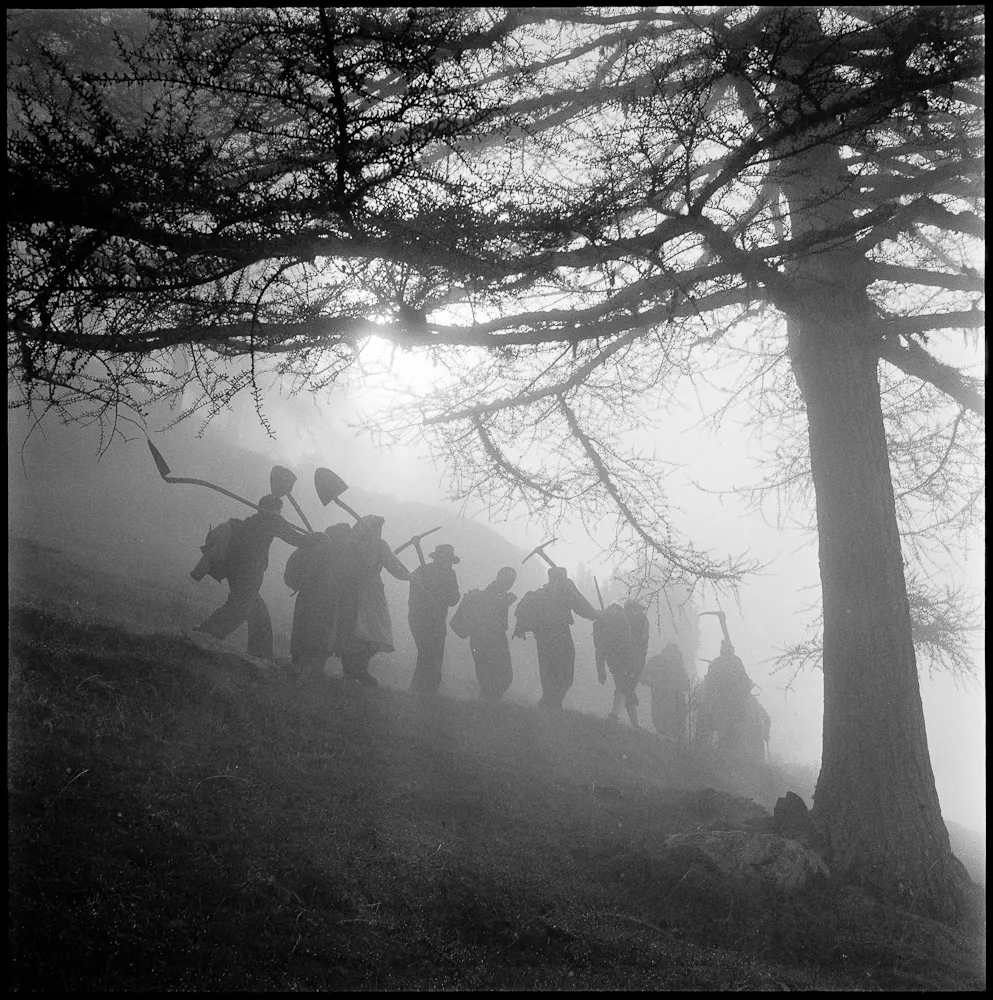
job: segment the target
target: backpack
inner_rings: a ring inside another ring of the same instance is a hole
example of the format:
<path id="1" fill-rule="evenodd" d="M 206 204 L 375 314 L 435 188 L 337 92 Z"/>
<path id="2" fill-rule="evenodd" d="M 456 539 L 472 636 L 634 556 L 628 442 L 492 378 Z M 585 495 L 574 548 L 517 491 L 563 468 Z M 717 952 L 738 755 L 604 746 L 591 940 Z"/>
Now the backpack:
<path id="1" fill-rule="evenodd" d="M 191 572 L 191 577 L 198 581 L 209 575 L 220 583 L 227 577 L 231 561 L 230 557 L 235 547 L 233 543 L 243 521 L 234 517 L 215 527 L 211 527 L 201 548 L 202 556 Z"/>
<path id="2" fill-rule="evenodd" d="M 310 554 L 303 546 L 293 549 L 287 560 L 284 572 L 284 583 L 294 595 L 305 585 L 310 574 Z"/>
<path id="3" fill-rule="evenodd" d="M 476 589 L 471 589 L 464 595 L 449 624 L 451 628 L 460 639 L 467 639 L 481 624 L 480 617 L 482 592 Z"/>
<path id="4" fill-rule="evenodd" d="M 518 623 L 518 629 L 525 631 L 532 631 L 536 628 L 548 627 L 560 624 L 562 620 L 562 614 L 556 607 L 549 591 L 543 587 L 526 593 L 521 599 L 515 611 L 515 617 Z"/>

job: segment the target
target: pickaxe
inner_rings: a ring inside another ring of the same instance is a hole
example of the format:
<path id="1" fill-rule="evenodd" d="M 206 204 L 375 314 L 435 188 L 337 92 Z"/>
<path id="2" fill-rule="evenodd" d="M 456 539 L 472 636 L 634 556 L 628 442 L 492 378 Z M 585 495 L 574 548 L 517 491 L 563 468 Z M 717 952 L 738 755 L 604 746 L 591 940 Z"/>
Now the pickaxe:
<path id="1" fill-rule="evenodd" d="M 534 555 L 537 554 L 549 564 L 552 568 L 557 568 L 557 564 L 545 553 L 544 549 L 558 540 L 555 536 L 553 538 L 539 545 L 524 557 L 522 564 Z"/>
<path id="2" fill-rule="evenodd" d="M 238 501 L 256 510 L 260 509 L 256 504 L 220 486 L 200 479 L 177 477 L 171 476 L 171 471 L 164 458 L 149 438 L 147 442 L 154 461 L 161 477 L 165 482 L 176 484 L 188 484 L 206 487 Z M 288 494 L 296 478 L 289 470 L 276 465 L 270 475 L 270 492 L 275 496 L 280 497 Z"/>
<path id="3" fill-rule="evenodd" d="M 713 615 L 717 617 L 721 626 L 724 638 L 730 646 L 732 644 L 726 622 L 726 614 L 722 611 L 706 611 L 698 614 L 698 618 L 707 615 Z"/>
<path id="4" fill-rule="evenodd" d="M 414 536 L 393 551 L 395 555 L 399 555 L 403 550 L 412 545 L 414 546 L 421 565 L 425 565 L 426 561 L 421 546 L 421 541 L 424 537 L 442 529 L 440 526 Z"/>
<path id="5" fill-rule="evenodd" d="M 326 507 L 332 501 L 351 515 L 357 523 L 360 519 L 360 515 L 353 509 L 340 499 L 340 495 L 349 488 L 342 478 L 327 468 L 317 468 L 315 472 L 315 488 L 322 505 Z"/>
<path id="6" fill-rule="evenodd" d="M 595 577 L 593 578 L 600 608 L 601 611 L 605 610 L 605 607 L 602 596 L 597 579 Z"/>

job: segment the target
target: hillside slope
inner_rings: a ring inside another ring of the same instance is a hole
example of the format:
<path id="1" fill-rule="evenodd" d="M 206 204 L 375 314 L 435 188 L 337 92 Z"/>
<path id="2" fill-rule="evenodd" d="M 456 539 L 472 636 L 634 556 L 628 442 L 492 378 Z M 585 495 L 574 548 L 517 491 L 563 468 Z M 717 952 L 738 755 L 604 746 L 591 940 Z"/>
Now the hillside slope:
<path id="1" fill-rule="evenodd" d="M 263 672 L 231 649 L 201 650 L 173 625 L 189 611 L 182 595 L 15 540 L 11 594 L 9 718 L 10 983 L 14 990 L 634 989 L 982 989 L 981 939 L 894 911 L 832 885 L 792 897 L 676 863 L 665 845 L 669 833 L 761 822 L 763 810 L 733 792 L 715 763 L 577 713 L 551 720 L 529 706 L 423 699 L 395 690 L 367 691 L 334 678 L 304 683 L 285 673 Z"/>

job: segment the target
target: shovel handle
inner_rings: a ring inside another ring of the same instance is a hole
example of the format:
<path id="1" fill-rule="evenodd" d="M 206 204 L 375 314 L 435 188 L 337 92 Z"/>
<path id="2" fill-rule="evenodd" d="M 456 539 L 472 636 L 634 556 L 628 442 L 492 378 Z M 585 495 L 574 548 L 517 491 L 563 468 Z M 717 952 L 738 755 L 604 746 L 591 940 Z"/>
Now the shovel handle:
<path id="1" fill-rule="evenodd" d="M 313 529 L 291 492 L 286 494 L 286 495 L 308 531 L 313 533 Z"/>
<path id="2" fill-rule="evenodd" d="M 350 514 L 355 520 L 357 522 L 361 520 L 360 515 L 353 509 L 343 501 L 336 497 L 333 502 Z"/>

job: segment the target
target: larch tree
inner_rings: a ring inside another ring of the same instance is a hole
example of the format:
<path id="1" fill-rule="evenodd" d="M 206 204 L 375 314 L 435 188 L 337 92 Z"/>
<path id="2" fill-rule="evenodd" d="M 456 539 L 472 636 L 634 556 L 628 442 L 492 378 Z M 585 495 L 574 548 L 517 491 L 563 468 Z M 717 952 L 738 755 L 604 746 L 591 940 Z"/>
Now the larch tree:
<path id="1" fill-rule="evenodd" d="M 824 749 L 813 807 L 838 875 L 923 911 L 954 918 L 967 877 L 949 848 L 929 761 L 904 556 L 949 525 L 976 523 L 983 493 L 970 472 L 984 427 L 982 383 L 942 354 L 948 338 L 982 330 L 983 7 L 222 8 L 156 12 L 148 29 L 113 34 L 114 14 L 86 12 L 107 54 L 98 67 L 74 59 L 65 25 L 32 30 L 34 11 L 8 16 L 8 362 L 19 404 L 141 419 L 150 405 L 200 388 L 187 412 L 210 411 L 268 378 L 287 379 L 293 391 L 319 391 L 344 375 L 371 335 L 434 357 L 439 387 L 393 414 L 394 433 L 425 435 L 450 468 L 455 491 L 548 514 L 567 509 L 591 523 L 614 517 L 618 544 L 633 564 L 655 566 L 660 581 L 739 582 L 749 561 L 716 559 L 679 536 L 655 462 L 628 449 L 628 436 L 685 381 L 706 377 L 715 357 L 741 368 L 731 391 L 784 434 L 778 488 L 812 486 L 823 600 Z"/>

